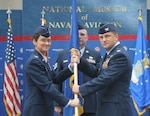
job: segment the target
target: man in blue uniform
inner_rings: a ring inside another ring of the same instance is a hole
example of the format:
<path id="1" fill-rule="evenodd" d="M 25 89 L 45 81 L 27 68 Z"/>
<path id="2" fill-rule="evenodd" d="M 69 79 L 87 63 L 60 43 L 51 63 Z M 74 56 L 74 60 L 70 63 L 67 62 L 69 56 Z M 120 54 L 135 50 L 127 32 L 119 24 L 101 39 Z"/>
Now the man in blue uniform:
<path id="1" fill-rule="evenodd" d="M 99 32 L 99 39 L 101 44 L 106 51 L 106 55 L 104 57 L 102 61 L 101 68 L 99 74 L 96 68 L 81 59 L 79 66 L 82 71 L 91 76 L 97 76 L 97 77 L 88 82 L 81 85 L 74 85 L 72 91 L 75 93 L 79 93 L 84 97 L 85 97 L 89 95 L 98 91 L 100 91 L 98 94 L 98 103 L 97 116 L 133 116 L 132 112 L 130 95 L 129 88 L 130 81 L 132 69 L 132 64 L 130 60 L 130 58 L 127 52 L 123 47 L 118 40 L 118 35 L 115 28 L 113 24 L 107 23 L 105 23 L 100 25 Z"/>
<path id="2" fill-rule="evenodd" d="M 71 100 L 72 99 L 67 98 L 60 93 L 55 87 L 53 83 L 60 83 L 66 79 L 71 72 L 69 68 L 64 69 L 64 72 L 66 69 L 69 73 L 63 73 L 63 70 L 61 71 L 56 75 L 55 74 L 51 69 L 48 63 L 47 59 L 45 55 L 48 50 L 49 50 L 51 43 L 51 37 L 48 28 L 44 26 L 41 26 L 36 29 L 32 38 L 32 39 L 35 49 L 34 51 L 27 61 L 24 68 L 25 72 L 26 82 L 26 90 L 25 105 L 23 111 L 23 116 L 53 116 L 54 110 L 54 106 L 53 102 L 55 101 L 59 103 L 62 107 L 64 106 L 66 107 L 70 105 L 71 106 L 79 106 L 79 99 L 75 99 Z M 73 62 L 69 65 L 72 66 Z"/>
<path id="3" fill-rule="evenodd" d="M 86 45 L 86 43 L 88 39 L 88 34 L 86 29 L 79 21 L 78 26 L 78 30 L 80 41 L 80 48 L 81 58 L 85 59 L 88 62 L 92 65 L 97 66 L 95 67 L 99 67 L 100 65 L 101 56 L 100 58 L 100 52 L 94 51 L 96 50 L 89 49 Z M 97 105 L 96 92 L 95 92 L 84 99 L 84 106 L 83 104 L 84 113 L 80 116 L 96 116 L 96 109 Z M 61 51 L 58 55 L 57 61 L 56 61 L 55 65 L 55 69 L 58 73 L 59 72 L 64 69 L 68 66 L 68 60 L 69 50 L 63 50 L 65 51 Z M 92 79 L 92 78 L 86 75 L 87 74 L 82 74 L 83 78 L 83 83 L 84 83 Z M 60 112 L 60 108 L 59 111 L 57 106 L 56 108 L 56 112 L 58 113 Z M 60 90 L 60 91 L 64 91 L 62 90 L 64 89 Z M 61 86 L 62 88 L 64 87 L 62 86 Z"/>

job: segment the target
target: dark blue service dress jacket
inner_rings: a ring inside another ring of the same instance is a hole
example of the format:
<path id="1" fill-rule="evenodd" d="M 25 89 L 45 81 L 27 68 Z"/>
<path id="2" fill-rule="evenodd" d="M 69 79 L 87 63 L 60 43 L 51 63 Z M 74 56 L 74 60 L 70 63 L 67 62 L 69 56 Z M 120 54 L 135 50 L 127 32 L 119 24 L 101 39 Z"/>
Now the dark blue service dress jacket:
<path id="1" fill-rule="evenodd" d="M 103 59 L 101 66 L 100 72 L 99 75 L 97 69 L 83 60 L 82 59 L 80 65 L 79 63 L 80 70 L 81 70 L 91 76 L 97 76 L 97 77 L 90 81 L 80 86 L 80 89 L 79 87 L 82 96 L 86 98 L 86 96 L 90 95 L 92 93 L 96 93 L 94 92 L 99 91 L 98 94 L 98 103 L 97 116 L 133 116 L 132 111 L 130 94 L 129 89 L 130 80 L 131 76 L 132 68 L 132 63 L 131 63 L 129 55 L 128 55 L 126 50 L 119 44 L 113 49 L 107 57 L 105 56 Z M 98 73 L 98 77 L 97 75 Z"/>
<path id="2" fill-rule="evenodd" d="M 53 116 L 54 110 L 54 106 L 53 102 L 55 101 L 59 103 L 60 105 L 65 106 L 69 101 L 70 100 L 62 95 L 55 87 L 53 83 L 58 83 L 64 81 L 68 76 L 68 74 L 67 73 L 63 73 L 63 71 L 62 71 L 57 75 L 51 70 L 48 64 L 49 63 L 46 63 L 43 57 L 39 52 L 35 50 L 33 54 L 31 55 L 27 61 L 24 70 L 25 68 L 26 86 L 26 90 L 25 103 L 23 111 L 23 116 Z M 66 68 L 65 70 L 70 73 L 69 69 Z"/>
<path id="3" fill-rule="evenodd" d="M 85 48 L 84 52 L 81 58 L 86 60 L 86 61 L 92 65 L 96 66 L 97 68 L 97 70 L 100 65 L 100 59 L 101 61 L 100 53 L 94 50 L 90 49 L 86 47 Z M 89 113 L 94 113 L 96 112 L 97 102 L 96 92 L 88 96 L 84 99 L 84 103 L 83 108 L 84 108 L 84 112 Z M 61 51 L 58 55 L 58 57 L 55 64 L 55 68 L 54 69 L 58 72 L 59 72 L 64 69 L 68 66 L 68 60 L 69 50 L 65 50 Z M 84 83 L 92 79 L 92 78 L 86 75 L 87 74 L 82 74 L 83 79 L 83 83 Z M 63 86 L 59 86 L 60 91 L 63 91 Z"/>

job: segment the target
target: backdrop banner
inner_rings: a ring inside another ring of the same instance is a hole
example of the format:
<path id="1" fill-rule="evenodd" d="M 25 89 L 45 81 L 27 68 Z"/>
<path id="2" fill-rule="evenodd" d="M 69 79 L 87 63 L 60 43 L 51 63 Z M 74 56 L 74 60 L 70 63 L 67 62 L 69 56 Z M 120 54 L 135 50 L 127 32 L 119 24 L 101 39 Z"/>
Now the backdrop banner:
<path id="1" fill-rule="evenodd" d="M 25 89 L 25 81 L 24 72 L 23 68 L 26 61 L 29 56 L 30 56 L 34 49 L 32 42 L 32 35 L 36 27 L 41 26 L 41 18 L 43 17 L 47 20 L 46 24 L 50 29 L 52 36 L 52 42 L 51 47 L 49 53 L 49 60 L 52 66 L 53 66 L 57 57 L 58 52 L 69 47 L 71 22 L 72 0 L 56 0 L 52 1 L 48 0 L 23 0 L 23 10 L 11 10 L 12 31 L 14 40 L 14 44 L 16 52 L 16 57 L 17 69 L 19 84 L 19 90 L 21 98 L 21 108 L 22 110 L 24 105 Z M 119 36 L 120 41 L 130 55 L 133 62 L 134 57 L 138 27 L 138 21 L 137 19 L 139 14 L 138 9 L 140 8 L 142 9 L 143 25 L 146 36 L 150 41 L 150 23 L 146 21 L 150 19 L 150 12 L 146 10 L 147 3 L 146 5 L 147 0 L 123 0 L 125 1 L 119 0 L 92 0 L 94 1 L 88 0 L 76 0 L 76 4 L 77 8 L 76 11 L 77 15 L 77 19 L 84 24 L 87 29 L 89 37 L 87 44 L 88 47 L 99 51 L 103 57 L 105 51 L 101 46 L 98 39 L 98 28 L 100 24 L 104 22 L 108 22 L 112 23 L 116 26 Z M 0 51 L 1 49 L 0 56 L 0 97 L 1 103 L 0 101 L 1 116 L 7 116 L 5 108 L 3 101 L 3 95 L 4 69 L 5 53 L 7 37 L 7 31 L 8 27 L 6 10 L 0 10 Z M 150 112 L 148 111 L 142 116 L 149 116 Z M 137 115 L 133 105 L 133 109 L 135 116 Z M 149 46 L 149 40 L 148 43 Z"/>

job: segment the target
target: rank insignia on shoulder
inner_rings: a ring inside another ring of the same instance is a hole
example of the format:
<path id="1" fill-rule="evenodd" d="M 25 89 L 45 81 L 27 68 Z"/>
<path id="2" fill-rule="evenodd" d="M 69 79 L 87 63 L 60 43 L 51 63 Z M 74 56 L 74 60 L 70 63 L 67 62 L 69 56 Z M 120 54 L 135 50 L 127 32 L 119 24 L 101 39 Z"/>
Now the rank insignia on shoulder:
<path id="1" fill-rule="evenodd" d="M 35 58 L 39 58 L 39 56 L 35 55 L 34 56 Z"/>
<path id="2" fill-rule="evenodd" d="M 54 66 L 54 70 L 57 69 L 58 63 L 55 63 Z"/>
<path id="3" fill-rule="evenodd" d="M 119 49 L 115 52 L 121 52 L 121 50 Z"/>
<path id="4" fill-rule="evenodd" d="M 84 52 L 89 53 L 89 51 L 87 50 Z"/>
<path id="5" fill-rule="evenodd" d="M 91 56 L 89 56 L 89 59 L 93 59 L 93 57 Z"/>
<path id="6" fill-rule="evenodd" d="M 63 63 L 69 62 L 68 61 L 68 60 L 64 60 Z"/>

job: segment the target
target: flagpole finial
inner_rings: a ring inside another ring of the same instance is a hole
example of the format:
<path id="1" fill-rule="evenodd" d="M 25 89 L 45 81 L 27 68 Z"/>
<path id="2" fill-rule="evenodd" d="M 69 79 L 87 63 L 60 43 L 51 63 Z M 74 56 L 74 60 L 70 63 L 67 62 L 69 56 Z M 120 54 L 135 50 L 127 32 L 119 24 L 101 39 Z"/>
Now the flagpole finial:
<path id="1" fill-rule="evenodd" d="M 12 29 L 11 22 L 10 14 L 12 13 L 10 9 L 8 9 L 6 13 L 7 13 L 8 17 L 7 21 L 9 25 L 10 29 Z"/>
<path id="2" fill-rule="evenodd" d="M 139 15 L 138 18 L 141 22 L 142 20 L 142 8 L 139 8 L 138 11 Z"/>
<path id="3" fill-rule="evenodd" d="M 8 18 L 10 18 L 10 14 L 12 13 L 10 9 L 8 9 L 6 13 L 8 14 Z"/>
<path id="4" fill-rule="evenodd" d="M 42 19 L 41 17 L 42 23 L 43 26 L 46 25 L 46 19 L 44 17 L 45 13 L 44 9 L 43 8 L 41 12 L 42 16 Z"/>
<path id="5" fill-rule="evenodd" d="M 142 8 L 139 8 L 138 10 L 139 16 L 142 16 Z"/>
<path id="6" fill-rule="evenodd" d="M 41 14 L 42 14 L 42 18 L 44 18 L 45 12 L 43 8 Z"/>

